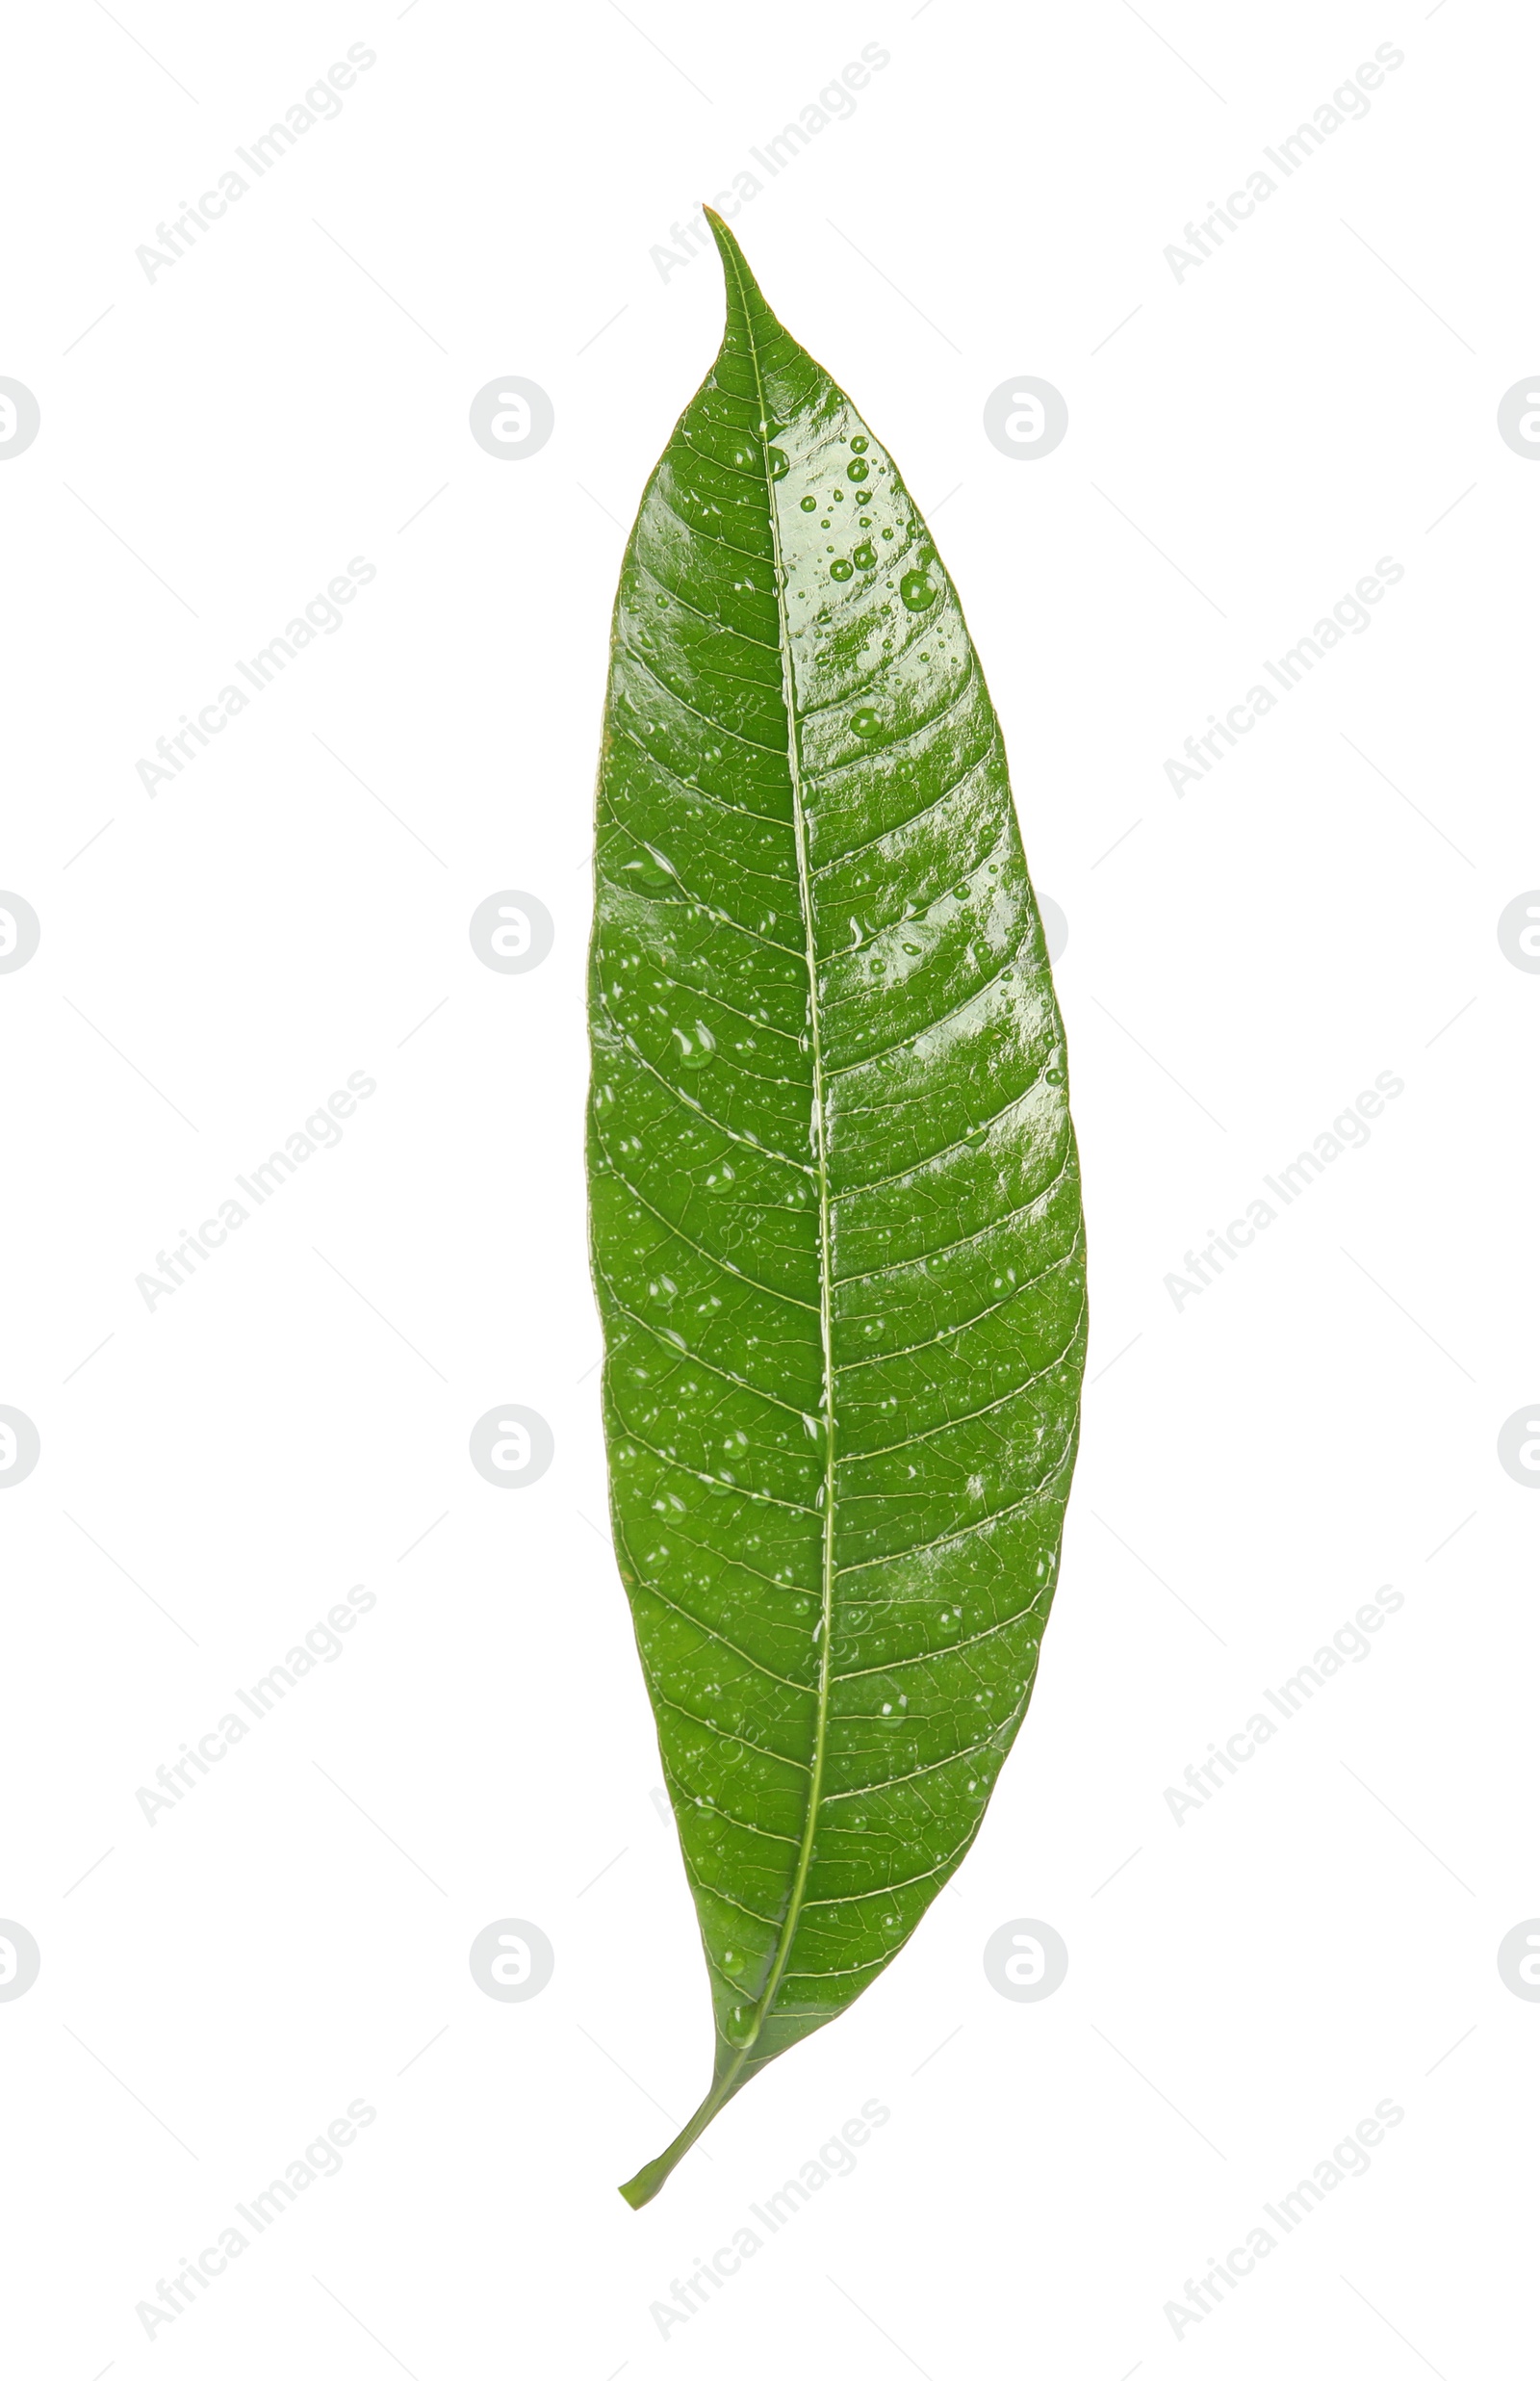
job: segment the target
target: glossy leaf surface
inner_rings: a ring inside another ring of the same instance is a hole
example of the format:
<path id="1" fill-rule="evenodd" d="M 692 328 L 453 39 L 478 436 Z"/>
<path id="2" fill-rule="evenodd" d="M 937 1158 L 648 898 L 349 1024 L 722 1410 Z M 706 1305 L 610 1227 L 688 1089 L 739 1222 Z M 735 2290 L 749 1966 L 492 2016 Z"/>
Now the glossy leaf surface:
<path id="1" fill-rule="evenodd" d="M 596 918 L 591 956 L 590 1246 L 607 1352 L 603 1385 L 614 1532 L 709 1971 L 716 2036 L 712 2087 L 678 2141 L 623 2187 L 641 2206 L 718 2109 L 767 2062 L 847 2007 L 893 1957 L 968 1848 L 1027 1704 L 1053 1587 L 1076 1439 L 1086 1317 L 1082 1220 L 1064 1038 L 993 712 L 955 592 L 891 459 L 832 380 L 770 314 L 730 232 L 712 219 L 728 283 L 726 338 L 649 482 L 621 571 L 599 782 Z"/>

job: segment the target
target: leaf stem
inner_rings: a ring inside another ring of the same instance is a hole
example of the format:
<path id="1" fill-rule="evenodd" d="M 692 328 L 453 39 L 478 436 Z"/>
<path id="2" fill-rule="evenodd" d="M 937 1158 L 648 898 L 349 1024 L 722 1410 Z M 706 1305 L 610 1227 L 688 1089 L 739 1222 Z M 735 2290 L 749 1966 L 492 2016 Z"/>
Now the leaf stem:
<path id="1" fill-rule="evenodd" d="M 657 2194 L 668 2177 L 731 2096 L 732 2075 L 717 2082 L 672 2142 L 657 2156 L 618 2187 L 622 2196 L 633 2210 L 639 2210 Z"/>

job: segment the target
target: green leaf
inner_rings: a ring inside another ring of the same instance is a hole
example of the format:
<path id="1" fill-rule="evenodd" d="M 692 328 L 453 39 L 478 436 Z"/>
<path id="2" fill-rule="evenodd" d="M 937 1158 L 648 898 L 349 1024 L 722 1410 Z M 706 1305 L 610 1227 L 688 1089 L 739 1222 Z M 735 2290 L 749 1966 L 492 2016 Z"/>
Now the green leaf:
<path id="1" fill-rule="evenodd" d="M 1012 802 L 1001 735 L 956 594 L 893 462 L 838 388 L 772 316 L 730 231 L 711 217 L 728 284 L 724 345 L 648 483 L 620 575 L 598 793 L 589 1151 L 592 1261 L 606 1347 L 603 1391 L 613 1528 L 709 1972 L 716 2031 L 712 2087 L 676 2141 L 622 2188 L 640 2207 L 724 2104 L 768 2062 L 842 2011 L 887 1965 L 963 1856 L 1026 1708 L 1053 1588 L 1076 1440 L 1086 1323 L 1083 1230 L 1063 1029 Z"/>

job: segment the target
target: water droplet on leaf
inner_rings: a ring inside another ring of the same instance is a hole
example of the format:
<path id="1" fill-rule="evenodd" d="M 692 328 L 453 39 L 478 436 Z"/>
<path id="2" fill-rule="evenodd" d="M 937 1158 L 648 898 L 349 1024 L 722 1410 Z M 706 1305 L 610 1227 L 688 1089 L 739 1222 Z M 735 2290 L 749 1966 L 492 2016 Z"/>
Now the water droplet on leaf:
<path id="1" fill-rule="evenodd" d="M 677 1026 L 671 1029 L 680 1048 L 680 1065 L 690 1071 L 700 1071 L 712 1065 L 716 1054 L 715 1038 L 705 1024 L 696 1020 L 692 1033 L 687 1033 Z"/>

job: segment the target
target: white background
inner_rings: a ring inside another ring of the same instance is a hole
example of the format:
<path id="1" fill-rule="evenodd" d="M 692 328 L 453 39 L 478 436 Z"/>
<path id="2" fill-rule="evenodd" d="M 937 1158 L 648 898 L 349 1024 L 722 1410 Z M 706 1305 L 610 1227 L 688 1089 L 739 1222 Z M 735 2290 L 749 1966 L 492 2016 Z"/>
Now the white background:
<path id="1" fill-rule="evenodd" d="M 0 2009 L 11 2359 L 28 2376 L 777 2375 L 811 2360 L 859 2374 L 1482 2376 L 1514 2369 L 1531 2333 L 1537 2007 L 1503 1988 L 1496 1945 L 1535 1910 L 1533 1503 L 1497 1462 L 1497 1431 L 1535 1392 L 1534 977 L 1503 958 L 1495 921 L 1539 876 L 1532 730 L 1538 472 L 1497 437 L 1498 400 L 1538 363 L 1531 230 L 1537 23 L 1519 6 L 905 5 L 740 12 L 673 0 L 194 8 L 183 0 L 66 1 L 13 18 L 1 134 L 10 269 L 1 371 L 36 392 L 41 434 L 4 467 L 4 884 L 41 918 L 38 956 L 1 980 L 9 1248 L 0 1395 L 39 1428 L 39 1464 L 1 1501 L 6 1856 L 0 1911 L 40 1943 L 39 1980 Z M 1070 921 L 1060 970 L 1089 1207 L 1093 1325 L 1082 1457 L 1038 1695 L 975 1850 L 909 1950 L 853 2010 L 754 2084 L 639 2216 L 614 2190 L 698 2100 L 709 2069 L 706 1985 L 607 1535 L 580 1164 L 591 782 L 622 525 L 720 336 L 715 260 L 660 271 L 650 252 L 871 41 L 890 63 L 735 223 L 772 304 L 891 444 L 959 585 L 1005 728 L 1032 870 Z M 329 1663 L 151 1827 L 135 1795 L 357 1581 L 379 1599 Z M 1387 1581 L 1405 1608 L 1244 1772 L 1178 1827 L 1166 1790 Z M 357 555 L 377 570 L 343 619 L 152 799 L 135 767 Z M 1180 799 L 1163 766 L 1385 556 L 1405 577 L 1295 693 Z M 377 1093 L 189 1282 L 148 1311 L 135 1280 L 360 1068 Z M 343 2161 L 153 2340 L 134 2311 L 358 2097 L 378 2111 Z M 1385 1070 L 1405 1093 L 1219 1281 L 1177 1309 L 1164 1281 Z M 1209 261 L 1177 281 L 1162 252 L 1386 41 L 1405 64 Z M 1386 2097 L 1405 2114 L 1372 2160 L 1179 2341 L 1163 2310 Z M 872 2097 L 892 2114 L 857 2161 L 666 2339 L 651 2308 Z M 135 251 L 358 41 L 377 63 L 181 260 L 148 277 Z M 499 1399 L 544 1413 L 557 1443 L 545 1479 L 500 1494 L 467 1461 L 469 1429 Z M 557 427 L 538 456 L 495 461 L 468 434 L 471 397 L 500 373 L 549 390 Z M 538 894 L 556 920 L 552 956 L 518 977 L 477 962 L 470 913 L 500 888 Z M 504 1916 L 550 1935 L 555 1980 L 517 2006 L 476 1990 L 468 1945 Z M 1069 435 L 1034 463 L 987 443 L 984 400 L 1023 373 L 1065 392 Z M 1069 1943 L 1068 1981 L 1033 2006 L 990 1989 L 985 1939 L 1030 1916 Z"/>

